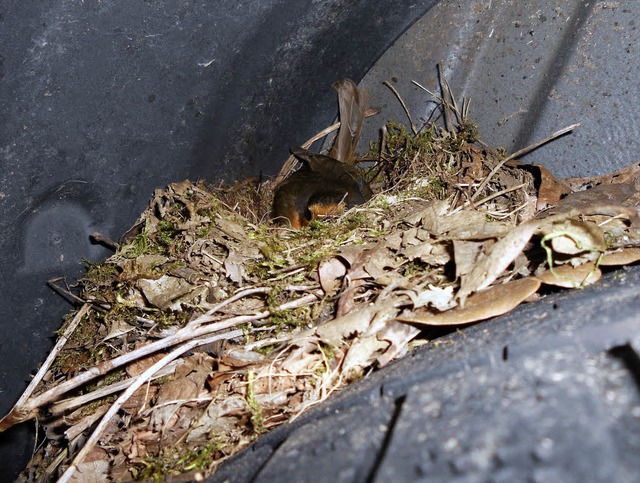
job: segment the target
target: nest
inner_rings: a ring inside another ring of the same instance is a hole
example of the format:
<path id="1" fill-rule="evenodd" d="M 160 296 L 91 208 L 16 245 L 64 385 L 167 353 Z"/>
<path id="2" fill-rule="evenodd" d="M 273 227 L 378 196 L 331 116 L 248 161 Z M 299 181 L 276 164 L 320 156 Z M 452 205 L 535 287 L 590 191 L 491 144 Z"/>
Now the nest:
<path id="1" fill-rule="evenodd" d="M 478 141 L 476 128 L 467 120 L 467 103 L 459 110 L 446 85 L 437 111 L 444 122 L 429 122 L 418 128 L 389 122 L 366 157 L 368 177 L 376 195 L 368 203 L 297 230 L 274 226 L 268 219 L 275 181 L 249 180 L 229 188 L 185 181 L 157 191 L 133 228 L 122 238 L 113 256 L 101 263 L 90 263 L 74 294 L 57 285 L 78 303 L 78 309 L 67 317 L 54 350 L 14 409 L 0 423 L 0 430 L 34 418 L 46 437 L 21 477 L 26 481 L 158 479 L 184 474 L 196 479 L 213 473 L 220 464 L 266 432 L 293 419 L 364 375 L 406 354 L 413 346 L 427 344 L 440 331 L 497 316 L 556 287 L 580 288 L 597 281 L 606 266 L 633 263 L 640 258 L 636 201 L 639 164 L 600 178 L 557 180 L 543 167 L 517 164 L 517 157 L 565 132 L 559 132 L 511 157 Z"/>

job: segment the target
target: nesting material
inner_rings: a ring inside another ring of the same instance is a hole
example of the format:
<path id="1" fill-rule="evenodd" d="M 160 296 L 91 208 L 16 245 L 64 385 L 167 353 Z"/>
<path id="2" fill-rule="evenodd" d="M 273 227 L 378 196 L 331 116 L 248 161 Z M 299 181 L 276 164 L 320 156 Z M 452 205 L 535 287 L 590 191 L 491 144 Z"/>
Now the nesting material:
<path id="1" fill-rule="evenodd" d="M 0 423 L 0 430 L 34 418 L 46 438 L 21 477 L 26 481 L 160 479 L 184 473 L 195 479 L 212 473 L 226 459 L 242 450 L 260 435 L 295 418 L 350 383 L 406 354 L 412 343 L 428 344 L 425 326 L 460 326 L 497 316 L 558 287 L 579 288 L 598 281 L 605 266 L 637 262 L 639 240 L 637 202 L 639 165 L 592 180 L 558 180 L 542 166 L 522 166 L 515 158 L 479 142 L 475 127 L 468 121 L 465 102 L 460 110 L 445 85 L 437 113 L 444 122 L 431 122 L 414 129 L 388 122 L 380 139 L 366 156 L 367 177 L 375 193 L 369 202 L 294 230 L 269 222 L 274 182 L 250 180 L 228 188 L 184 181 L 155 192 L 148 207 L 108 260 L 89 266 L 74 295 L 79 304 L 60 331 L 59 343 L 20 401 Z"/>

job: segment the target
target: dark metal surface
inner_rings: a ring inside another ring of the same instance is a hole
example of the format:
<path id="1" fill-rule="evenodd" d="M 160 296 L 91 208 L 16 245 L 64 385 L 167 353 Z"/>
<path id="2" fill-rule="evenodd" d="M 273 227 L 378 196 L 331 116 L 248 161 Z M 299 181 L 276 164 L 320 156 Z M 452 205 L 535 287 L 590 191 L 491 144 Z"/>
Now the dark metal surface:
<path id="1" fill-rule="evenodd" d="M 392 82 L 406 101 L 418 125 L 420 118 L 427 118 L 433 108 L 430 95 L 412 84 L 413 79 L 431 91 L 439 94 L 435 65 L 439 63 L 459 103 L 464 95 L 471 99 L 471 118 L 478 123 L 481 138 L 492 146 L 504 146 L 511 153 L 578 121 L 583 125 L 573 133 L 545 146 L 522 159 L 528 163 L 542 163 L 558 176 L 592 176 L 617 170 L 639 160 L 640 99 L 636 94 L 640 58 L 638 21 L 640 5 L 636 3 L 586 2 L 579 0 L 564 0 L 521 2 L 511 0 L 477 1 L 470 2 L 450 1 L 442 2 L 400 37 L 363 79 L 363 85 L 369 89 L 372 98 L 384 108 L 381 118 L 406 120 L 406 116 L 391 91 L 380 83 L 384 80 Z M 364 139 L 376 135 L 379 125 L 369 121 L 369 131 L 363 134 Z"/>

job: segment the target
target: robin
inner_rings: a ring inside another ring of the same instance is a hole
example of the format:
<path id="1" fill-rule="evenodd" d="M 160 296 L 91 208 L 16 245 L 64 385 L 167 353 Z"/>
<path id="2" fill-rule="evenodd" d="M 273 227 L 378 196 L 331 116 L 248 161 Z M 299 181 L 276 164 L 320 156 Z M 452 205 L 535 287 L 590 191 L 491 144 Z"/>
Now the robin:
<path id="1" fill-rule="evenodd" d="M 303 163 L 302 167 L 279 184 L 275 190 L 273 206 L 273 216 L 280 221 L 288 220 L 293 229 L 308 225 L 311 220 L 318 219 L 332 213 L 339 213 L 356 205 L 364 203 L 372 196 L 372 191 L 355 165 L 355 148 L 359 139 L 366 107 L 366 97 L 364 92 L 360 92 L 353 81 L 347 79 L 335 82 L 332 87 L 337 90 L 341 123 L 336 140 L 328 156 L 316 153 L 297 147 L 291 147 L 292 154 Z"/>

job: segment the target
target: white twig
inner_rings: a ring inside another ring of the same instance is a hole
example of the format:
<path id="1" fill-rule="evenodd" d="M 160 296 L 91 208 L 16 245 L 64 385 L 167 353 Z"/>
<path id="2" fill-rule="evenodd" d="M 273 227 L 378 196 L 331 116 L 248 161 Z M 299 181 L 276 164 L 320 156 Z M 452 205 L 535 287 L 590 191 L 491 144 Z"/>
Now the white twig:
<path id="1" fill-rule="evenodd" d="M 71 464 L 58 481 L 61 483 L 69 482 L 78 469 L 78 466 L 95 445 L 111 420 L 124 404 L 134 393 L 139 388 L 151 378 L 157 372 L 184 353 L 200 345 L 208 344 L 223 339 L 228 339 L 242 336 L 243 332 L 240 330 L 236 330 L 224 334 L 220 334 L 200 340 L 192 340 L 172 351 L 135 378 L 135 380 L 124 393 L 120 395 L 103 417 L 98 425 L 83 447 L 78 453 Z"/>

